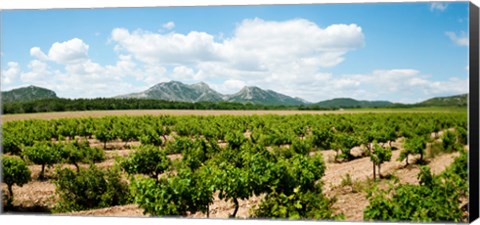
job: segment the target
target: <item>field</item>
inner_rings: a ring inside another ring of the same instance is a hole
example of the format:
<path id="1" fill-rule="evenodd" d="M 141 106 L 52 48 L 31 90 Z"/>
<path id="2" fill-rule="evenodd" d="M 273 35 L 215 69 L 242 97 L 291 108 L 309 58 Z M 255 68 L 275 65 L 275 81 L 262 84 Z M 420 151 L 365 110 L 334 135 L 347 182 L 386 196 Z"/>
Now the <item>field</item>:
<path id="1" fill-rule="evenodd" d="M 267 114 L 284 115 L 307 114 L 334 114 L 357 113 L 372 113 L 419 112 L 466 112 L 466 108 L 453 107 L 449 108 L 425 107 L 423 108 L 409 108 L 387 109 L 357 109 L 335 110 L 322 111 L 314 110 L 309 111 L 309 110 L 302 111 L 294 110 L 115 110 L 93 111 L 56 112 L 23 114 L 9 114 L 1 116 L 1 121 L 6 122 L 14 120 L 35 119 L 49 119 L 68 118 L 91 117 L 97 117 L 117 115 L 128 115 L 132 116 L 149 115 L 263 115 Z"/>
<path id="2" fill-rule="evenodd" d="M 351 221 L 375 220 L 442 221 L 465 221 L 468 215 L 464 206 L 468 203 L 467 179 L 463 172 L 467 164 L 462 160 L 468 150 L 466 143 L 467 116 L 465 110 L 417 109 L 318 111 L 198 111 L 176 110 L 102 111 L 9 115 L 2 116 L 3 135 L 2 146 L 5 158 L 14 158 L 24 162 L 31 173 L 23 186 L 12 185 L 13 200 L 10 204 L 3 202 L 7 212 L 27 212 L 75 215 L 117 216 L 172 216 L 222 218 L 279 218 L 302 219 L 335 219 Z M 100 197 L 85 192 L 73 186 L 78 180 L 107 185 L 104 189 L 86 186 Z M 412 194 L 423 197 L 412 204 L 403 204 L 401 199 Z M 430 208 L 429 203 L 446 209 L 448 213 Z M 131 195 L 129 199 L 122 199 L 114 193 Z M 3 193 L 9 193 L 7 183 L 2 183 Z M 23 182 L 17 177 L 16 184 Z"/>

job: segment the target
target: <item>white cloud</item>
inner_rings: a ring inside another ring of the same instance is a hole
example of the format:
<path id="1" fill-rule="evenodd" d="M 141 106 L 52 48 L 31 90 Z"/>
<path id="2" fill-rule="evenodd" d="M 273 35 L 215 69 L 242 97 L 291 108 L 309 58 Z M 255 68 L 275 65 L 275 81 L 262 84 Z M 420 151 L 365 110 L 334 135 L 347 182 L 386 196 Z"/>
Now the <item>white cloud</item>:
<path id="1" fill-rule="evenodd" d="M 256 76 L 260 73 L 266 75 L 276 73 L 280 76 L 292 75 L 294 68 L 302 68 L 306 70 L 315 71 L 319 68 L 336 66 L 343 61 L 346 53 L 364 46 L 364 36 L 360 26 L 353 24 L 334 24 L 324 28 L 320 28 L 314 23 L 307 20 L 299 19 L 279 22 L 275 21 L 266 21 L 259 19 L 243 20 L 236 28 L 233 36 L 229 38 L 224 38 L 220 41 L 215 41 L 214 35 L 203 32 L 193 31 L 186 34 L 174 33 L 162 34 L 139 30 L 131 32 L 122 28 L 117 28 L 112 31 L 111 39 L 116 43 L 115 49 L 133 55 L 135 59 L 147 64 L 158 64 L 166 66 L 192 66 L 198 68 L 198 73 L 208 75 L 219 71 L 224 71 L 220 75 L 227 78 L 237 78 L 241 76 Z M 283 74 L 278 73 L 281 69 Z"/>
<path id="2" fill-rule="evenodd" d="M 83 61 L 88 58 L 88 52 L 89 46 L 80 39 L 76 38 L 61 43 L 57 42 L 52 45 L 49 51 L 48 55 L 50 59 L 58 63 L 63 64 L 74 63 Z"/>
<path id="3" fill-rule="evenodd" d="M 33 60 L 29 63 L 28 67 L 30 70 L 29 72 L 21 73 L 20 78 L 22 82 L 28 83 L 32 83 L 45 80 L 49 77 L 48 76 L 52 74 L 52 71 L 51 71 L 46 63 L 42 61 L 38 60 Z"/>
<path id="4" fill-rule="evenodd" d="M 447 3 L 433 2 L 435 3 L 431 3 L 430 8 L 431 11 L 436 11 L 434 10 L 441 11 L 445 11 L 447 9 L 448 5 Z"/>
<path id="5" fill-rule="evenodd" d="M 234 67 L 241 69 L 272 70 L 281 65 L 293 62 L 308 66 L 321 67 L 329 67 L 336 66 L 344 60 L 343 56 L 349 51 L 356 49 L 364 45 L 364 36 L 361 28 L 355 24 L 333 24 L 323 29 L 319 27 L 314 23 L 303 19 L 298 19 L 280 22 L 274 21 L 265 21 L 257 18 L 250 20 L 244 20 L 236 29 L 233 37 L 225 40 L 222 46 L 222 53 Z"/>
<path id="6" fill-rule="evenodd" d="M 216 56 L 217 44 L 213 42 L 214 37 L 211 35 L 204 32 L 200 32 L 192 31 L 186 35 L 175 33 L 171 33 L 163 35 L 161 34 L 138 30 L 131 33 L 127 30 L 122 28 L 117 28 L 112 31 L 112 40 L 117 43 L 116 49 L 122 49 L 133 55 L 139 61 L 149 64 L 164 64 L 176 65 L 189 64 L 197 62 L 213 60 Z"/>
<path id="7" fill-rule="evenodd" d="M 424 100 L 431 97 L 464 93 L 468 92 L 468 78 L 463 78 L 455 77 L 442 81 L 432 79 L 428 74 L 424 74 L 417 70 L 411 69 L 391 69 L 389 70 L 375 70 L 370 73 L 364 74 L 339 74 L 319 73 L 309 76 L 300 77 L 296 80 L 284 80 L 280 79 L 273 81 L 262 80 L 253 82 L 253 84 L 265 89 L 269 89 L 289 95 L 289 96 L 300 97 L 312 102 L 342 97 L 348 97 L 363 100 L 387 100 L 399 102 L 413 103 L 419 100 Z"/>
<path id="8" fill-rule="evenodd" d="M 445 33 L 456 45 L 461 46 L 468 46 L 469 44 L 469 39 L 468 35 L 464 32 L 462 31 L 457 37 L 457 34 L 453 32 L 447 32 Z"/>
<path id="9" fill-rule="evenodd" d="M 228 79 L 230 80 L 226 80 L 222 83 L 218 84 L 213 84 L 211 87 L 215 90 L 223 94 L 232 94 L 237 92 L 247 85 L 244 81 L 240 80 L 232 79 Z"/>
<path id="10" fill-rule="evenodd" d="M 38 47 L 34 47 L 30 49 L 30 55 L 35 57 L 40 60 L 44 61 L 46 60 L 50 60 L 60 64 L 80 63 L 88 59 L 88 54 L 89 46 L 82 41 L 83 40 L 76 38 L 63 42 L 57 42 L 53 43 L 47 55 Z"/>
<path id="11" fill-rule="evenodd" d="M 7 69 L 1 71 L 1 81 L 2 85 L 9 84 L 13 82 L 16 79 L 20 72 L 20 67 L 18 63 L 16 62 L 8 62 L 7 65 Z"/>
<path id="12" fill-rule="evenodd" d="M 34 47 L 30 49 L 30 55 L 38 59 L 43 61 L 48 60 L 48 56 L 43 53 L 39 47 Z"/>
<path id="13" fill-rule="evenodd" d="M 175 66 L 173 70 L 171 76 L 173 80 L 190 80 L 194 79 L 195 74 L 192 68 L 191 68 L 184 66 Z"/>
<path id="14" fill-rule="evenodd" d="M 174 28 L 175 27 L 175 23 L 172 21 L 170 21 L 162 25 L 163 28 L 170 30 Z"/>

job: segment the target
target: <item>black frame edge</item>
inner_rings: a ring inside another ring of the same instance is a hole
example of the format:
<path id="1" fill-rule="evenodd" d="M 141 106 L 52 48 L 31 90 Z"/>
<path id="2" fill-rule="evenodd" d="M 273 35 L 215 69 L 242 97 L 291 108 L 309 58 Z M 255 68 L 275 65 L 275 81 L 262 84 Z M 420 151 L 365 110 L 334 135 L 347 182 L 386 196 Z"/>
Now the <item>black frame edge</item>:
<path id="1" fill-rule="evenodd" d="M 469 81 L 469 118 L 469 183 L 470 187 L 469 194 L 469 203 L 468 207 L 469 215 L 469 222 L 471 223 L 479 217 L 479 140 L 479 75 L 479 16 L 479 8 L 471 2 L 469 4 Z"/>

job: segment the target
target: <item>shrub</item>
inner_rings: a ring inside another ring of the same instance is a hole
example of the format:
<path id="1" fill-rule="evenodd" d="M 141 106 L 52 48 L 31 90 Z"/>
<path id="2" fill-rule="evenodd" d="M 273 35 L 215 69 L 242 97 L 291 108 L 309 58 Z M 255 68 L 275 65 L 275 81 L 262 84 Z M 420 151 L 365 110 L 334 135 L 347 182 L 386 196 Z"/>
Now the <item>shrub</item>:
<path id="1" fill-rule="evenodd" d="M 57 212 L 61 212 L 76 211 L 90 209 L 106 207 L 125 204 L 129 202 L 130 196 L 128 186 L 122 179 L 118 170 L 113 169 L 105 170 L 99 169 L 92 165 L 87 169 L 80 169 L 79 173 L 67 168 L 63 169 L 58 169 L 56 172 L 56 179 L 54 182 L 56 186 L 56 193 L 60 198 L 60 202 L 55 206 L 54 211 Z"/>
<path id="2" fill-rule="evenodd" d="M 3 156 L 2 159 L 2 172 L 3 170 L 2 178 L 2 182 L 7 184 L 8 193 L 7 202 L 7 206 L 11 205 L 13 201 L 13 192 L 12 188 L 14 184 L 15 184 L 21 187 L 27 183 L 31 180 L 31 173 L 27 166 L 26 166 L 25 162 L 17 157 L 7 157 Z"/>
<path id="3" fill-rule="evenodd" d="M 61 153 L 61 158 L 66 162 L 72 164 L 77 168 L 77 172 L 79 171 L 79 167 L 78 162 L 88 163 L 93 163 L 105 160 L 105 154 L 103 150 L 96 148 L 90 148 L 88 142 L 79 142 L 75 140 L 75 141 L 64 145 L 60 145 Z"/>
<path id="4" fill-rule="evenodd" d="M 413 185 L 409 184 L 401 185 L 394 190 L 392 189 L 385 191 L 374 189 L 369 192 L 369 204 L 364 212 L 364 218 L 367 220 L 410 221 L 419 222 L 441 222 L 450 221 L 459 222 L 463 217 L 459 202 L 460 193 L 458 186 L 453 183 L 450 179 L 444 179 L 440 176 L 432 175 L 428 167 L 422 167 L 418 176 L 420 185 Z"/>
<path id="5" fill-rule="evenodd" d="M 52 165 L 61 161 L 61 152 L 58 147 L 58 146 L 49 142 L 37 142 L 32 146 L 24 148 L 23 154 L 31 161 L 36 164 L 42 165 L 41 171 L 39 175 L 39 179 L 42 180 L 45 178 L 44 172 L 46 166 L 50 167 Z"/>
<path id="6" fill-rule="evenodd" d="M 343 215 L 334 215 L 334 211 L 330 208 L 334 202 L 334 199 L 328 199 L 322 194 L 320 190 L 303 192 L 297 187 L 292 194 L 288 195 L 281 193 L 273 192 L 267 195 L 265 199 L 258 205 L 260 206 L 254 208 L 254 216 L 260 218 L 297 219 L 295 220 L 304 219 L 315 219 L 319 220 L 338 219 L 343 219 Z"/>
<path id="7" fill-rule="evenodd" d="M 135 177 L 131 183 L 131 189 L 134 194 L 134 202 L 144 209 L 144 214 L 149 214 L 153 216 L 186 216 L 188 213 L 193 214 L 198 211 L 207 212 L 208 216 L 208 205 L 213 202 L 213 187 L 209 186 L 208 177 L 204 174 L 195 173 L 187 168 L 179 171 L 177 176 L 169 177 L 163 177 L 158 180 L 143 177 Z"/>
<path id="8" fill-rule="evenodd" d="M 162 174 L 166 170 L 170 167 L 171 163 L 164 152 L 158 147 L 151 145 L 144 145 L 124 159 L 120 162 L 120 166 L 129 174 L 144 174 L 149 176 L 152 178 L 158 179 L 158 175 Z"/>

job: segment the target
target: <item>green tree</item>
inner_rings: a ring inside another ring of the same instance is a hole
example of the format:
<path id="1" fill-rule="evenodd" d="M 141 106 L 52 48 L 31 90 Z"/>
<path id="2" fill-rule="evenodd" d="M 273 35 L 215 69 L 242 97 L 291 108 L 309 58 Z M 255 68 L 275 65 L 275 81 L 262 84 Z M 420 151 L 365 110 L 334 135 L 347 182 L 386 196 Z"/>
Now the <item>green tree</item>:
<path id="1" fill-rule="evenodd" d="M 268 198 L 260 203 L 259 206 L 254 208 L 254 216 L 260 218 L 266 218 L 295 219 L 293 220 L 308 219 L 324 220 L 335 219 L 342 219 L 344 215 L 334 215 L 334 212 L 331 207 L 335 201 L 324 196 L 319 189 L 315 191 L 309 191 L 303 192 L 297 187 L 292 194 L 288 195 L 274 192 L 269 194 Z"/>
<path id="2" fill-rule="evenodd" d="M 17 157 L 3 156 L 2 159 L 2 170 L 3 172 L 2 177 L 2 181 L 7 184 L 8 195 L 7 200 L 7 206 L 12 206 L 14 196 L 12 187 L 16 184 L 21 187 L 27 183 L 31 180 L 31 173 L 24 161 Z"/>
<path id="3" fill-rule="evenodd" d="M 401 161 L 406 160 L 406 165 L 409 165 L 408 156 L 411 154 L 420 154 L 421 158 L 420 157 L 420 162 L 422 162 L 425 151 L 426 145 L 424 138 L 419 136 L 414 137 L 410 138 L 404 140 L 403 149 L 400 153 L 400 157 L 396 160 Z"/>
<path id="4" fill-rule="evenodd" d="M 123 181 L 118 170 L 113 169 L 105 170 L 101 170 L 93 165 L 86 169 L 82 169 L 77 173 L 72 170 L 67 168 L 59 169 L 56 171 L 54 183 L 56 187 L 56 192 L 60 198 L 59 203 L 55 206 L 54 211 L 59 212 L 77 211 L 96 208 L 100 208 L 126 204 L 130 201 L 130 195 L 127 183 Z"/>
<path id="5" fill-rule="evenodd" d="M 76 141 L 65 144 L 59 144 L 59 148 L 61 152 L 61 158 L 66 162 L 75 166 L 78 173 L 80 169 L 78 162 L 88 163 L 93 163 L 103 161 L 105 158 L 105 154 L 103 150 L 97 148 L 93 148 L 89 147 L 88 141 L 78 142 L 80 141 L 74 140 Z"/>
<path id="6" fill-rule="evenodd" d="M 378 173 L 380 178 L 382 177 L 381 172 L 381 164 L 383 164 L 385 162 L 390 160 L 392 155 L 392 152 L 390 147 L 387 147 L 385 148 L 381 146 L 375 141 L 374 140 L 373 147 L 373 151 L 370 156 L 370 158 L 375 168 L 375 164 L 378 168 Z M 376 179 L 375 174 L 375 169 L 374 171 L 374 175 L 373 179 L 375 180 Z"/>
<path id="7" fill-rule="evenodd" d="M 23 154 L 31 161 L 36 164 L 41 165 L 41 171 L 39 175 L 39 180 L 45 180 L 45 174 L 44 174 L 46 166 L 50 167 L 52 165 L 61 161 L 61 152 L 56 144 L 53 144 L 49 142 L 36 142 L 33 146 L 25 147 Z"/>
<path id="8" fill-rule="evenodd" d="M 124 159 L 120 161 L 120 166 L 129 174 L 144 174 L 150 176 L 151 178 L 158 179 L 158 175 L 162 174 L 165 171 L 170 167 L 171 163 L 170 159 L 166 156 L 165 152 L 158 147 L 151 145 L 144 145 Z"/>
<path id="9" fill-rule="evenodd" d="M 142 145 L 150 145 L 161 146 L 163 142 L 162 141 L 161 137 L 156 131 L 156 130 L 150 127 L 149 127 L 145 129 L 143 133 L 139 138 Z"/>

